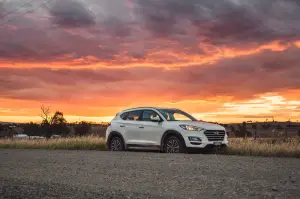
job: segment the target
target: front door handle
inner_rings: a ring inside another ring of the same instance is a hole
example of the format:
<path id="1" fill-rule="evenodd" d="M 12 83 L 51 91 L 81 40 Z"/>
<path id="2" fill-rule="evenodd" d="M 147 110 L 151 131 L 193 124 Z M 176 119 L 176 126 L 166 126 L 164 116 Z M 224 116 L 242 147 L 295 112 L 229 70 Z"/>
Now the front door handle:
<path id="1" fill-rule="evenodd" d="M 120 127 L 127 127 L 124 125 L 120 125 Z"/>
<path id="2" fill-rule="evenodd" d="M 144 126 L 139 126 L 139 128 L 144 128 Z"/>

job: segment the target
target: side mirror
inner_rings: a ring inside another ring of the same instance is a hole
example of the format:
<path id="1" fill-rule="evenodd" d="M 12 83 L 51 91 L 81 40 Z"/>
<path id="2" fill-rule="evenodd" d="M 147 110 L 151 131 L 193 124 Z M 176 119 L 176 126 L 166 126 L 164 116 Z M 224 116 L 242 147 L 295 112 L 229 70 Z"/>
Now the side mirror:
<path id="1" fill-rule="evenodd" d="M 156 117 L 151 118 L 151 121 L 154 122 L 161 122 L 161 120 L 158 116 Z"/>

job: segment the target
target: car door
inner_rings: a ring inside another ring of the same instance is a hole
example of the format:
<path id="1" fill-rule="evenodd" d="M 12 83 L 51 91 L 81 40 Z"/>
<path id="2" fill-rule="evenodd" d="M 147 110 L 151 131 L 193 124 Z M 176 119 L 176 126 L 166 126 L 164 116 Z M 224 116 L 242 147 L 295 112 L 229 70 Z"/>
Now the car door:
<path id="1" fill-rule="evenodd" d="M 160 144 L 161 138 L 164 132 L 164 130 L 162 126 L 162 122 L 155 122 L 151 121 L 151 118 L 156 117 L 160 117 L 154 110 L 143 110 L 142 116 L 141 118 L 141 122 L 139 123 L 139 127 L 141 136 L 139 136 L 143 139 L 140 141 L 146 145 L 152 145 L 159 146 Z M 163 122 L 162 118 L 160 118 L 162 120 Z"/>
<path id="2" fill-rule="evenodd" d="M 122 121 L 119 122 L 119 127 L 122 132 L 123 132 L 124 138 L 126 140 L 126 144 L 137 144 L 141 143 L 138 141 L 142 138 L 140 138 L 139 129 L 140 118 L 142 113 L 142 110 L 135 110 L 127 112 L 126 112 L 123 117 L 121 115 Z"/>

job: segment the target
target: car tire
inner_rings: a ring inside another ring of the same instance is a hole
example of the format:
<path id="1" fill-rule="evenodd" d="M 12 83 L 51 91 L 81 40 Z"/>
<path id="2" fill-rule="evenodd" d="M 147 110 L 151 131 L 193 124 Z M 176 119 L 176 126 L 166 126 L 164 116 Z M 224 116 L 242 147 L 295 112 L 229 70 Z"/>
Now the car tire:
<path id="1" fill-rule="evenodd" d="M 121 137 L 117 136 L 113 136 L 110 140 L 108 144 L 108 147 L 109 151 L 125 151 L 125 148 L 124 143 Z"/>
<path id="2" fill-rule="evenodd" d="M 171 137 L 167 137 L 164 142 L 163 151 L 165 153 L 184 153 L 186 151 L 186 147 L 184 143 L 184 141 L 183 141 L 176 136 L 169 136 Z"/>

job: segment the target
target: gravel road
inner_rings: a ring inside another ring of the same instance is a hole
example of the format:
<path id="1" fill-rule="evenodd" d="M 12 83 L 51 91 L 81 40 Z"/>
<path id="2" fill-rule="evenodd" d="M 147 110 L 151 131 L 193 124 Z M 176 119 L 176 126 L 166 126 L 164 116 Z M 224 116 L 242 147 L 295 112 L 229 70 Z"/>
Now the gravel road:
<path id="1" fill-rule="evenodd" d="M 106 198 L 151 198 L 155 199 L 164 198 L 240 198 L 300 198 L 300 159 L 226 156 L 210 154 L 169 154 L 138 152 L 108 152 L 92 151 L 34 150 L 0 149 L 0 198 L 15 198 L 30 199 L 41 198 L 45 199 L 54 198 Z"/>

